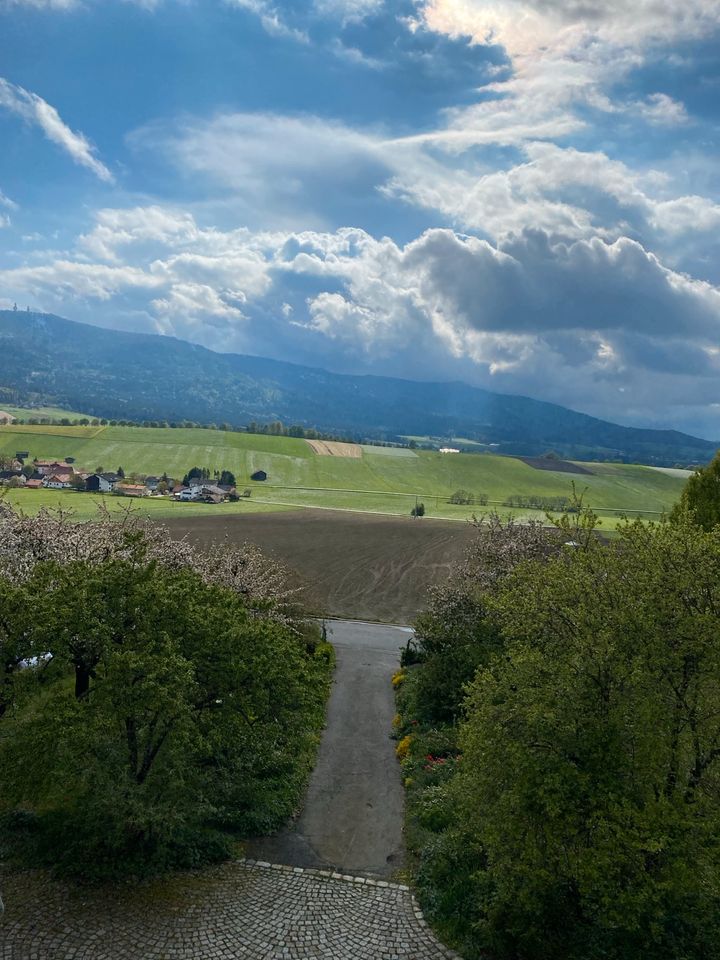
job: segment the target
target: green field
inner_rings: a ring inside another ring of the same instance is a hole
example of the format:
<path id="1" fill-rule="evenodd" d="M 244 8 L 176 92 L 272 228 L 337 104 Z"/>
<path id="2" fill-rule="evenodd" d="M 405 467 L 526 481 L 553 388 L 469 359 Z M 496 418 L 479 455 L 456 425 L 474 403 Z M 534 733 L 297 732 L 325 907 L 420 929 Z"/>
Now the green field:
<path id="1" fill-rule="evenodd" d="M 24 408 L 6 405 L 0 402 L 0 410 L 18 419 L 44 418 L 53 419 L 79 419 L 89 416 L 85 414 L 55 407 Z"/>
<path id="2" fill-rule="evenodd" d="M 61 508 L 72 513 L 74 519 L 81 520 L 95 519 L 102 505 L 112 513 L 118 513 L 129 508 L 148 516 L 160 519 L 194 516 L 241 515 L 285 511 L 293 508 L 280 505 L 242 500 L 238 502 L 213 505 L 198 503 L 180 503 L 164 498 L 151 498 L 133 499 L 110 495 L 76 493 L 68 490 L 26 490 L 16 489 L 6 491 L 4 499 L 14 507 L 29 515 L 34 515 L 44 508 L 53 510 Z"/>
<path id="3" fill-rule="evenodd" d="M 17 450 L 29 450 L 31 458 L 74 457 L 77 468 L 115 470 L 121 465 L 126 473 L 163 474 L 180 479 L 192 465 L 233 471 L 239 488 L 253 487 L 253 510 L 266 503 L 335 508 L 407 515 L 417 497 L 426 504 L 427 515 L 457 519 L 495 507 L 500 508 L 508 496 L 568 497 L 573 479 L 591 506 L 607 518 L 607 527 L 621 514 L 655 517 L 668 510 L 678 498 L 685 479 L 643 466 L 612 464 L 584 464 L 593 475 L 578 475 L 536 469 L 514 458 L 483 454 L 444 455 L 433 451 L 402 451 L 364 446 L 361 459 L 317 456 L 303 440 L 298 439 L 198 429 L 111 427 L 0 426 L 0 456 L 12 455 Z M 489 497 L 488 507 L 453 506 L 446 498 L 460 488 Z M 143 510 L 189 510 L 190 504 L 172 504 L 144 501 Z M 261 468 L 269 475 L 266 483 L 251 483 L 250 474 Z M 221 509 L 248 509 L 246 502 Z M 532 511 L 514 509 L 515 515 L 533 515 Z M 14 496 L 26 498 L 32 493 L 20 491 Z"/>

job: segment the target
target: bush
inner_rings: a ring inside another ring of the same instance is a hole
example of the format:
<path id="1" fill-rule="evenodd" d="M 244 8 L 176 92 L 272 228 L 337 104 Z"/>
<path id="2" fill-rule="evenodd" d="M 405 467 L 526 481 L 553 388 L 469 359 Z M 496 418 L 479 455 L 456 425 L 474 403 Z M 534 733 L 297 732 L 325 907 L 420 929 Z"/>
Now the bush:
<path id="1" fill-rule="evenodd" d="M 425 515 L 425 508 L 424 503 L 418 503 L 411 509 L 411 516 L 416 517 L 421 517 Z"/>

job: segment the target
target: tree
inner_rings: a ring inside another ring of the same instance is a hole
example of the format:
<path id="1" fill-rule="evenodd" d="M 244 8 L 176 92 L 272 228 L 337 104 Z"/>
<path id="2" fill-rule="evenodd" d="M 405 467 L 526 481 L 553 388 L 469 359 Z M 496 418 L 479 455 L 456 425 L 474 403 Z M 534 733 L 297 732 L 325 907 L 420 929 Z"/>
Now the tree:
<path id="1" fill-rule="evenodd" d="M 9 623 L 0 627 L 0 654 L 10 680 L 0 687 L 2 702 L 14 704 L 0 725 L 0 812 L 19 807 L 36 812 L 40 845 L 60 867 L 84 877 L 202 860 L 209 822 L 248 831 L 279 825 L 297 803 L 306 759 L 321 728 L 328 670 L 313 653 L 320 632 L 312 627 L 313 640 L 275 620 L 255 614 L 244 597 L 225 586 L 209 585 L 190 569 L 172 569 L 148 560 L 144 544 L 135 540 L 126 556 L 111 555 L 100 564 L 77 560 L 62 564 L 43 561 L 36 565 L 26 583 L 12 587 L 0 577 L 0 603 Z M 17 672 L 18 657 L 46 654 L 32 670 Z M 227 843 L 215 834 L 214 853 L 227 854 Z"/>
<path id="2" fill-rule="evenodd" d="M 117 475 L 120 479 L 124 479 L 125 477 L 125 472 L 121 465 L 119 466 L 116 471 Z"/>
<path id="3" fill-rule="evenodd" d="M 709 531 L 720 522 L 720 450 L 707 466 L 696 471 L 688 480 L 683 490 L 679 503 L 672 512 L 672 518 L 677 519 L 685 512 L 690 512 L 694 520 L 704 529 Z"/>
<path id="4" fill-rule="evenodd" d="M 235 476 L 231 471 L 227 470 L 222 470 L 219 476 L 219 485 L 225 485 L 235 487 L 236 485 L 236 480 Z"/>
<path id="5" fill-rule="evenodd" d="M 717 879 L 720 874 L 720 626 L 720 529 L 707 533 L 686 521 L 652 527 L 636 523 L 624 527 L 618 541 L 604 547 L 588 540 L 587 549 L 562 548 L 557 557 L 517 567 L 491 605 L 503 638 L 503 651 L 480 670 L 471 687 L 461 739 L 463 760 L 447 801 L 455 816 L 455 845 L 444 845 L 445 862 L 437 858 L 427 867 L 464 894 L 460 910 L 473 957 L 485 952 L 500 958 L 602 957 L 611 960 L 719 956 L 720 928 Z"/>
<path id="6" fill-rule="evenodd" d="M 206 467 L 193 466 L 183 478 L 183 485 L 188 485 L 192 480 L 207 481 L 210 479 L 210 470 Z"/>

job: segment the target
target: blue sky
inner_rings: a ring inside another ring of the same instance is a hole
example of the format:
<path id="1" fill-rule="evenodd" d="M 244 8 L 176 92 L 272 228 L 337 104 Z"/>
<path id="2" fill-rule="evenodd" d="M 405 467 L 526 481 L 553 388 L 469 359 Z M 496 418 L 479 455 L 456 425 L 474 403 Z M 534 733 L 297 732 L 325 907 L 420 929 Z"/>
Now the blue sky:
<path id="1" fill-rule="evenodd" d="M 105 326 L 175 335 L 219 350 L 256 353 L 343 371 L 382 373 L 419 379 L 460 379 L 503 392 L 524 393 L 629 424 L 675 427 L 720 440 L 720 0 L 374 0 L 0 0 L 0 305 L 14 303 Z"/>

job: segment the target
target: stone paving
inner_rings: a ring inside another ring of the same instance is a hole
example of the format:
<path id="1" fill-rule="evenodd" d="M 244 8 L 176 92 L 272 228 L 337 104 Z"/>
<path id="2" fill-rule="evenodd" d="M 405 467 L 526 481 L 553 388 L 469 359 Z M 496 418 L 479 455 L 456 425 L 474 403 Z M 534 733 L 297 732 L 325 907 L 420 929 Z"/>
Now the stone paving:
<path id="1" fill-rule="evenodd" d="M 0 921 L 0 960 L 240 960 L 438 960 L 457 956 L 439 944 L 426 924 L 408 887 L 386 881 L 247 860 L 163 880 L 108 890 L 72 887 L 56 882 L 39 873 L 12 873 L 3 878 L 6 913 Z"/>

